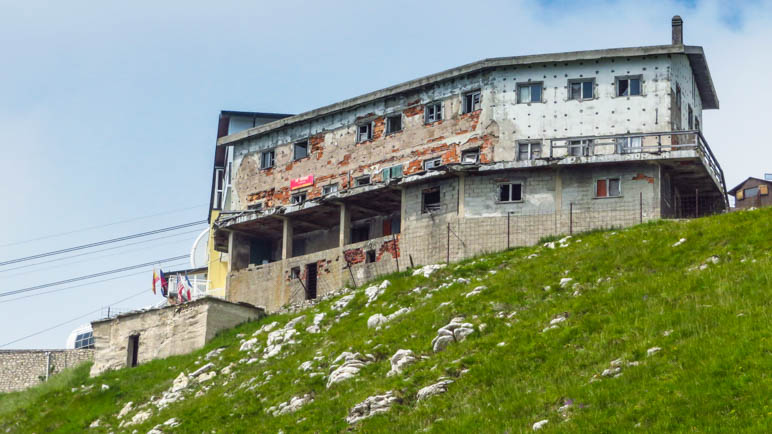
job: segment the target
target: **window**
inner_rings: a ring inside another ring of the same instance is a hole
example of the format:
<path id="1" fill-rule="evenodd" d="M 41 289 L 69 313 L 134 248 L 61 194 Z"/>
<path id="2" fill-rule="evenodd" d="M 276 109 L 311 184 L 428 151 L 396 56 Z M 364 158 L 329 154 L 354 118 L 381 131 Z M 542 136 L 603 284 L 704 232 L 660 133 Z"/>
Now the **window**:
<path id="1" fill-rule="evenodd" d="M 463 106 L 463 113 L 469 113 L 481 109 L 481 93 L 478 89 L 478 91 L 471 92 L 464 95 Z"/>
<path id="2" fill-rule="evenodd" d="M 392 179 L 399 179 L 403 177 L 402 169 L 402 165 L 398 165 L 382 169 L 383 182 L 387 182 Z"/>
<path id="3" fill-rule="evenodd" d="M 351 243 L 355 243 L 369 240 L 370 229 L 370 225 L 364 225 L 352 227 L 351 232 Z"/>
<path id="4" fill-rule="evenodd" d="M 688 105 L 687 114 L 688 112 L 688 126 L 689 130 L 693 130 L 694 128 L 694 123 L 693 110 L 691 106 L 692 105 Z"/>
<path id="5" fill-rule="evenodd" d="M 303 203 L 306 199 L 306 193 L 299 193 L 291 196 L 291 201 L 290 201 L 292 205 L 298 205 Z"/>
<path id="6" fill-rule="evenodd" d="M 601 179 L 596 179 L 596 198 L 617 197 L 621 196 L 620 182 L 620 178 L 605 178 Z"/>
<path id="7" fill-rule="evenodd" d="M 617 96 L 636 96 L 641 95 L 641 76 L 637 77 L 631 77 L 617 78 L 616 85 L 617 83 Z"/>
<path id="8" fill-rule="evenodd" d="M 89 331 L 89 332 L 77 335 L 75 340 L 74 347 L 76 349 L 85 349 L 94 348 L 94 341 L 93 332 Z"/>
<path id="9" fill-rule="evenodd" d="M 623 137 L 617 139 L 617 152 L 621 153 L 642 152 L 642 137 Z"/>
<path id="10" fill-rule="evenodd" d="M 542 83 L 529 83 L 525 84 L 518 84 L 517 88 L 518 96 L 517 94 L 518 103 L 524 103 L 541 102 L 542 98 Z"/>
<path id="11" fill-rule="evenodd" d="M 386 135 L 391 134 L 402 130 L 402 114 L 390 116 L 386 117 Z"/>
<path id="12" fill-rule="evenodd" d="M 360 186 L 369 185 L 370 183 L 370 175 L 364 175 L 366 176 L 362 176 L 355 179 L 355 186 Z"/>
<path id="13" fill-rule="evenodd" d="M 593 99 L 594 95 L 594 79 L 580 79 L 575 80 L 570 80 L 568 85 L 569 89 L 569 100 L 582 100 Z"/>
<path id="14" fill-rule="evenodd" d="M 300 277 L 300 267 L 292 267 L 290 271 L 290 279 L 299 279 Z"/>
<path id="15" fill-rule="evenodd" d="M 224 181 L 224 168 L 215 168 L 215 180 L 213 204 L 213 209 L 221 209 L 223 205 Z"/>
<path id="16" fill-rule="evenodd" d="M 335 184 L 331 184 L 323 186 L 323 195 L 327 195 L 338 192 L 338 185 L 336 182 Z"/>
<path id="17" fill-rule="evenodd" d="M 524 142 L 518 144 L 518 154 L 517 159 L 520 161 L 531 160 L 536 159 L 541 157 L 541 142 Z"/>
<path id="18" fill-rule="evenodd" d="M 498 184 L 498 202 L 515 202 L 522 201 L 522 184 L 518 183 L 509 183 L 505 184 Z"/>
<path id="19" fill-rule="evenodd" d="M 376 262 L 376 254 L 375 250 L 367 250 L 366 253 L 366 263 L 371 263 Z"/>
<path id="20" fill-rule="evenodd" d="M 759 195 L 759 188 L 758 186 L 750 188 L 744 189 L 743 194 L 744 197 L 747 198 L 755 197 Z"/>
<path id="21" fill-rule="evenodd" d="M 274 166 L 274 160 L 275 154 L 274 150 L 269 150 L 261 153 L 261 164 L 260 168 L 262 169 L 266 169 L 270 168 Z"/>
<path id="22" fill-rule="evenodd" d="M 592 140 L 588 140 L 571 140 L 568 147 L 569 151 L 569 156 L 587 156 L 591 153 L 589 151 L 592 144 Z"/>
<path id="23" fill-rule="evenodd" d="M 247 206 L 248 211 L 249 210 L 253 210 L 257 211 L 262 210 L 263 206 L 263 202 L 256 202 L 258 203 L 251 204 Z"/>
<path id="24" fill-rule="evenodd" d="M 440 211 L 441 207 L 441 199 L 439 187 L 435 187 L 433 188 L 425 189 L 422 193 L 422 213 L 430 213 Z"/>
<path id="25" fill-rule="evenodd" d="M 440 158 L 432 158 L 434 159 L 425 160 L 424 163 L 424 170 L 431 170 L 440 167 L 442 163 L 442 159 Z"/>
<path id="26" fill-rule="evenodd" d="M 293 145 L 293 160 L 298 160 L 304 158 L 308 155 L 308 140 L 303 140 L 305 141 L 298 142 Z"/>
<path id="27" fill-rule="evenodd" d="M 676 107 L 680 109 L 681 108 L 682 100 L 681 102 L 682 95 L 680 85 L 676 84 Z"/>
<path id="28" fill-rule="evenodd" d="M 372 139 L 372 121 L 365 124 L 361 124 L 357 126 L 357 142 L 359 143 L 367 141 Z"/>
<path id="29" fill-rule="evenodd" d="M 439 102 L 428 104 L 425 108 L 425 123 L 431 123 L 437 121 L 442 120 L 442 104 L 443 103 Z"/>
<path id="30" fill-rule="evenodd" d="M 475 148 L 476 149 L 467 150 L 462 152 L 461 161 L 462 164 L 476 164 L 479 159 L 479 149 Z"/>

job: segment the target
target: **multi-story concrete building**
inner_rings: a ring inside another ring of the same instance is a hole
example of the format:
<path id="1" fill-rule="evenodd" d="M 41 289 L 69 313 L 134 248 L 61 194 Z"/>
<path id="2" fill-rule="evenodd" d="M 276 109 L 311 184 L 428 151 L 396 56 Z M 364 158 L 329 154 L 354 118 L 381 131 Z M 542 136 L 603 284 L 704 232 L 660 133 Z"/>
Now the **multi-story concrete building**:
<path id="1" fill-rule="evenodd" d="M 682 19 L 673 17 L 673 44 L 488 59 L 459 67 L 220 137 L 216 148 L 228 156 L 230 188 L 214 224 L 212 249 L 228 254 L 226 294 L 230 301 L 244 301 L 273 310 L 288 302 L 315 297 L 353 280 L 357 285 L 378 274 L 410 266 L 460 258 L 538 241 L 541 236 L 612 225 L 627 225 L 650 219 L 699 215 L 724 209 L 727 205 L 722 171 L 701 133 L 702 111 L 720 106 L 702 47 L 682 45 Z"/>

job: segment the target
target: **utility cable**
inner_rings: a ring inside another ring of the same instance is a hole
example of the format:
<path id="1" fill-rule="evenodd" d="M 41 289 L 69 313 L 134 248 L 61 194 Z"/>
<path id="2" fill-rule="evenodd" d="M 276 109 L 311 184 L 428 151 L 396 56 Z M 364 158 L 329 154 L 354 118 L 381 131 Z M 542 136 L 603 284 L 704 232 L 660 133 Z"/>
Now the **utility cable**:
<path id="1" fill-rule="evenodd" d="M 132 239 L 175 230 L 206 223 L 206 220 L 199 220 L 201 221 L 192 222 L 174 226 L 159 229 L 121 237 L 92 243 L 82 245 L 54 251 L 47 252 L 26 257 L 0 262 L 0 266 L 3 266 L 12 264 L 41 258 L 85 249 Z"/>
<path id="2" fill-rule="evenodd" d="M 98 277 L 135 269 L 164 262 L 171 262 L 190 257 L 187 254 L 178 256 L 130 266 L 120 268 L 72 278 L 50 283 L 43 284 L 21 289 L 0 293 L 0 297 L 5 297 L 21 293 L 33 291 L 50 287 Z"/>

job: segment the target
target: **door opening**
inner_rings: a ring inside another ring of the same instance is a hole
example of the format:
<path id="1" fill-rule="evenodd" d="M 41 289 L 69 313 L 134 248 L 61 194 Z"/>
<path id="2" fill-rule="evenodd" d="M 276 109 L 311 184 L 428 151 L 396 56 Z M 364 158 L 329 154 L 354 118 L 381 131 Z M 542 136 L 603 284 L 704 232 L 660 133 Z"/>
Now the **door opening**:
<path id="1" fill-rule="evenodd" d="M 135 335 L 129 336 L 128 344 L 127 361 L 127 367 L 134 367 L 138 365 L 139 334 Z"/>
<path id="2" fill-rule="evenodd" d="M 306 300 L 315 299 L 317 296 L 317 278 L 318 270 L 317 263 L 306 264 Z"/>

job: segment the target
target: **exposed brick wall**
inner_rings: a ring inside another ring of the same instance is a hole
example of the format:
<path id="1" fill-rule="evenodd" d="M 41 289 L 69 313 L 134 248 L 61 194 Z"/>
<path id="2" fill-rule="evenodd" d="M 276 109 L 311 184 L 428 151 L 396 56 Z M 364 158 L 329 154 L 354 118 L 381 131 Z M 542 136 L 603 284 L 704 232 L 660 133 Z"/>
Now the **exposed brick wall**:
<path id="1" fill-rule="evenodd" d="M 47 366 L 50 370 L 49 375 L 54 375 L 65 369 L 73 367 L 85 362 L 94 360 L 94 349 L 80 349 L 78 350 L 0 350 L 0 393 L 22 390 L 41 383 L 45 380 Z"/>

